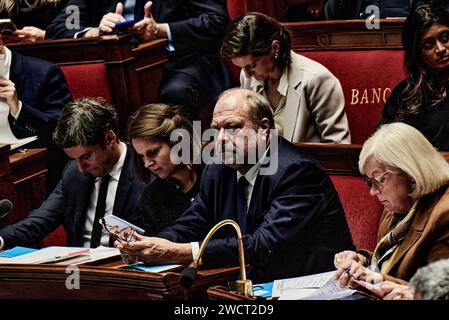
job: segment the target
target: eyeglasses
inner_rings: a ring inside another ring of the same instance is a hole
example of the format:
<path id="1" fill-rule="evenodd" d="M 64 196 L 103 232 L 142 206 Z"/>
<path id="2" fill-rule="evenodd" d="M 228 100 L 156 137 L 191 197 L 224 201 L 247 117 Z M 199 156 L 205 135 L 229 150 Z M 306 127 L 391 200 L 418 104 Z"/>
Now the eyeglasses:
<path id="1" fill-rule="evenodd" d="M 383 188 L 383 184 L 385 180 L 387 175 L 393 173 L 392 171 L 386 170 L 384 173 L 377 177 L 370 178 L 366 177 L 365 178 L 365 182 L 370 189 L 374 186 L 375 189 L 380 190 Z"/>
<path id="2" fill-rule="evenodd" d="M 121 231 L 118 230 L 116 226 L 112 226 L 107 224 L 105 219 L 104 218 L 100 218 L 100 222 L 105 229 L 110 235 L 113 239 L 118 241 L 127 243 L 136 241 L 136 239 L 134 235 L 136 232 L 135 230 L 129 227 L 124 229 Z"/>

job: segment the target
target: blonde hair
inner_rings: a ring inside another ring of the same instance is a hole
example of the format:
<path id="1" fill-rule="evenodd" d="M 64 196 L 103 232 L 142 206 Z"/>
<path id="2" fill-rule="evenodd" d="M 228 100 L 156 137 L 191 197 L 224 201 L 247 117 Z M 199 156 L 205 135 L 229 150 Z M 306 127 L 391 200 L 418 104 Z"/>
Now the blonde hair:
<path id="1" fill-rule="evenodd" d="M 381 126 L 364 144 L 361 151 L 359 161 L 359 169 L 362 174 L 365 174 L 364 168 L 369 159 L 373 158 L 382 164 L 385 168 L 395 172 L 403 172 L 413 179 L 413 191 L 410 195 L 412 198 L 417 199 L 436 190 L 445 185 L 449 182 L 449 164 L 445 159 L 418 130 L 404 123 L 398 122 Z"/>
<path id="2" fill-rule="evenodd" d="M 7 12 L 9 16 L 10 15 L 12 11 L 15 4 L 18 3 L 20 10 L 20 11 L 24 12 L 33 10 L 40 7 L 44 5 L 48 5 L 52 4 L 55 5 L 61 1 L 59 0 L 0 0 L 0 12 Z"/>

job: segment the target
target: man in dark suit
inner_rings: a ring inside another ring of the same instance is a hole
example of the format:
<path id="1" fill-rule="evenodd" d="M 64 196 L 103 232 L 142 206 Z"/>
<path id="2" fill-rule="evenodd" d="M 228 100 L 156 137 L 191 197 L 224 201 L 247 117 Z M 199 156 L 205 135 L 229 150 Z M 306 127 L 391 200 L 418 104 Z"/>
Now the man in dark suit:
<path id="1" fill-rule="evenodd" d="M 148 262 L 152 261 L 189 264 L 198 251 L 198 244 L 188 242 L 201 241 L 215 224 L 225 219 L 237 220 L 242 230 L 246 262 L 253 266 L 251 277 L 253 281 L 260 282 L 333 270 L 333 254 L 343 249 L 353 248 L 351 237 L 338 195 L 330 179 L 318 162 L 286 140 L 276 134 L 272 112 L 266 100 L 258 93 L 244 89 L 232 89 L 225 92 L 218 101 L 214 110 L 212 128 L 219 130 L 215 146 L 224 164 L 210 164 L 204 169 L 199 193 L 189 209 L 171 226 L 164 229 L 154 237 L 136 236 L 137 241 L 126 244 L 116 242 L 116 246 L 125 253 Z M 237 238 L 233 228 L 221 228 L 207 245 L 201 263 L 206 267 L 215 267 L 238 264 Z"/>
<path id="2" fill-rule="evenodd" d="M 57 145 L 64 149 L 65 153 L 74 160 L 69 163 L 65 169 L 61 180 L 56 188 L 40 207 L 32 211 L 28 217 L 17 223 L 6 227 L 0 231 L 0 247 L 8 248 L 19 245 L 26 246 L 36 246 L 41 239 L 63 224 L 67 235 L 67 245 L 72 246 L 93 246 L 94 238 L 94 229 L 99 230 L 95 245 L 109 243 L 109 235 L 104 231 L 102 235 L 98 219 L 102 215 L 114 214 L 137 225 L 142 225 L 141 218 L 136 208 L 144 185 L 134 177 L 132 166 L 132 154 L 130 147 L 121 142 L 116 134 L 117 130 L 117 116 L 115 110 L 101 100 L 83 99 L 68 104 L 63 110 L 54 134 L 54 139 Z M 104 193 L 105 197 L 103 212 L 97 214 L 102 182 L 107 176 L 108 183 Z"/>
<path id="3" fill-rule="evenodd" d="M 159 101 L 169 103 L 182 105 L 195 117 L 199 106 L 208 106 L 213 107 L 219 94 L 226 89 L 235 86 L 235 81 L 227 68 L 217 55 L 217 47 L 224 35 L 229 20 L 227 12 L 226 1 L 220 0 L 156 0 L 152 1 L 142 0 L 136 0 L 135 6 L 128 1 L 108 0 L 93 1 L 81 0 L 71 0 L 67 7 L 76 6 L 80 9 L 80 26 L 76 29 L 67 29 L 66 21 L 70 18 L 70 14 L 64 10 L 47 29 L 46 37 L 50 39 L 71 37 L 80 32 L 86 36 L 96 36 L 114 31 L 116 23 L 132 18 L 136 23 L 133 27 L 133 32 L 146 41 L 158 38 L 169 39 L 166 52 L 170 62 L 166 64 L 159 95 Z"/>
<path id="4" fill-rule="evenodd" d="M 9 109 L 8 121 L 13 134 L 19 139 L 37 135 L 39 139 L 26 147 L 44 147 L 48 149 L 45 160 L 49 171 L 47 177 L 47 191 L 51 192 L 61 177 L 62 170 L 67 163 L 68 158 L 64 156 L 63 152 L 52 143 L 52 134 L 57 122 L 61 110 L 71 99 L 71 95 L 63 74 L 57 65 L 40 59 L 21 55 L 8 49 L 0 43 L 0 47 L 3 54 L 0 60 L 0 95 L 1 101 L 7 104 Z"/>

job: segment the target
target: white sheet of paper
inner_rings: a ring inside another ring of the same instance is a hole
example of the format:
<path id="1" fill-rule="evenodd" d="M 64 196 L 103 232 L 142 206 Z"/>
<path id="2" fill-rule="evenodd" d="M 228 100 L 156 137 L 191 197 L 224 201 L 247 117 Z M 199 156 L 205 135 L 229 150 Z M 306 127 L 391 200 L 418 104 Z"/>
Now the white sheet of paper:
<path id="1" fill-rule="evenodd" d="M 329 300 L 340 299 L 349 296 L 355 292 L 356 290 L 345 288 L 340 288 L 336 280 L 332 279 L 335 271 L 328 272 L 293 278 L 274 281 L 272 297 L 277 297 L 281 300 L 297 300 L 301 299 L 306 300 Z"/>

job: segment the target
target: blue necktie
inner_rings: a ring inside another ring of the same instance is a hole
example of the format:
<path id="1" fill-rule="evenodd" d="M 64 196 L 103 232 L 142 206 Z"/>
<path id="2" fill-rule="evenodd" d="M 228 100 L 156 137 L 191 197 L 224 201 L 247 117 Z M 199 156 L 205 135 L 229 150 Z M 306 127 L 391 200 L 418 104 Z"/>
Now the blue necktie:
<path id="1" fill-rule="evenodd" d="M 243 234 L 246 232 L 246 228 L 247 208 L 247 200 L 245 194 L 246 194 L 246 190 L 249 185 L 249 183 L 247 179 L 243 176 L 239 179 L 238 183 L 237 192 L 237 200 L 238 218 L 238 222 L 240 227 Z"/>

